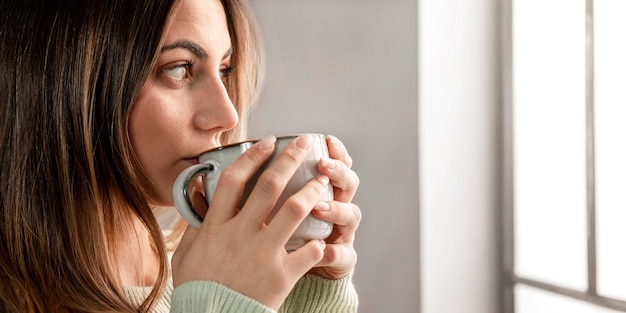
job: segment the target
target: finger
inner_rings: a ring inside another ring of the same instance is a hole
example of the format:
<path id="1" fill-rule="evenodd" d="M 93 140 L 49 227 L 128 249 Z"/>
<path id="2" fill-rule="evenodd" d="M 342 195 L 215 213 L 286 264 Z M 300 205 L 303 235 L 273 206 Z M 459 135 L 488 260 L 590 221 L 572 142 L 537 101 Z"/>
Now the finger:
<path id="1" fill-rule="evenodd" d="M 185 254 L 190 245 L 195 241 L 198 236 L 200 232 L 200 230 L 194 227 L 191 227 L 187 226 L 176 249 L 177 253 L 179 251 L 183 254 Z"/>
<path id="2" fill-rule="evenodd" d="M 322 261 L 326 244 L 323 240 L 312 240 L 289 254 L 285 263 L 285 269 L 290 273 L 296 274 L 299 278 L 302 276 L 314 266 Z"/>
<path id="3" fill-rule="evenodd" d="M 328 190 L 329 179 L 325 176 L 321 176 L 308 182 L 303 188 L 288 199 L 271 221 L 266 230 L 272 242 L 277 242 L 286 243 L 291 236 L 296 230 L 300 224 L 309 214 L 315 205 Z"/>
<path id="4" fill-rule="evenodd" d="M 327 244 L 324 250 L 324 254 L 322 258 L 314 267 L 325 267 L 325 271 L 332 276 L 337 277 L 343 277 L 357 264 L 357 254 L 351 245 L 335 244 Z"/>
<path id="5" fill-rule="evenodd" d="M 208 210 L 208 205 L 206 199 L 203 194 L 203 193 L 199 191 L 194 187 L 190 193 L 190 197 L 192 202 L 192 208 L 193 206 L 195 212 L 200 216 L 204 218 L 205 217 Z"/>
<path id="6" fill-rule="evenodd" d="M 172 257 L 171 264 L 172 262 L 172 270 L 175 271 L 178 267 L 177 265 L 181 263 L 189 248 L 198 236 L 199 231 L 197 228 L 188 226 L 185 231 Z M 178 280 L 180 275 L 176 275 L 178 274 L 173 272 L 174 284 L 176 286 L 181 283 Z"/>
<path id="7" fill-rule="evenodd" d="M 209 219 L 210 223 L 221 223 L 232 218 L 238 212 L 246 182 L 249 181 L 265 162 L 274 149 L 274 145 L 276 141 L 276 137 L 272 136 L 267 136 L 256 143 L 227 168 L 223 170 L 219 178 L 215 193 L 205 220 Z"/>
<path id="8" fill-rule="evenodd" d="M 327 144 L 329 152 L 329 156 L 334 159 L 341 160 L 349 168 L 351 168 L 353 163 L 352 159 L 348 153 L 346 148 L 342 142 L 336 137 L 331 135 L 327 135 Z"/>
<path id="9" fill-rule="evenodd" d="M 321 158 L 318 164 L 318 170 L 320 173 L 329 177 L 333 186 L 337 192 L 335 192 L 335 199 L 344 202 L 351 202 L 354 196 L 360 183 L 359 176 L 343 162 L 329 158 Z"/>
<path id="10" fill-rule="evenodd" d="M 355 233 L 358 228 L 362 218 L 362 214 L 360 208 L 356 205 L 352 203 L 346 203 L 335 201 L 323 201 L 316 204 L 311 214 L 318 219 L 331 223 L 335 225 L 333 232 L 338 231 L 343 235 L 349 234 L 349 238 L 353 238 Z"/>
<path id="11" fill-rule="evenodd" d="M 242 219 L 252 227 L 257 226 L 265 221 L 268 215 L 291 178 L 304 159 L 310 149 L 311 135 L 304 135 L 293 140 L 280 154 L 273 163 L 260 176 L 248 198 L 240 214 Z"/>

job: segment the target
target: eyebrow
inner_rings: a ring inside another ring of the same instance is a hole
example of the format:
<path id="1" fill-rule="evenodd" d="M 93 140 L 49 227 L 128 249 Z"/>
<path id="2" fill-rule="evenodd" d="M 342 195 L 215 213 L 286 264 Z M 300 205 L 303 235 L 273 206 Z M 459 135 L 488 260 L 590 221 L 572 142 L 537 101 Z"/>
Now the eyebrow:
<path id="1" fill-rule="evenodd" d="M 182 48 L 187 50 L 191 52 L 197 56 L 204 59 L 208 57 L 208 54 L 202 47 L 195 43 L 187 40 L 180 40 L 170 44 L 162 47 L 161 52 L 164 52 L 170 50 Z M 223 60 L 230 56 L 233 52 L 233 48 L 231 46 L 227 51 L 222 58 Z"/>

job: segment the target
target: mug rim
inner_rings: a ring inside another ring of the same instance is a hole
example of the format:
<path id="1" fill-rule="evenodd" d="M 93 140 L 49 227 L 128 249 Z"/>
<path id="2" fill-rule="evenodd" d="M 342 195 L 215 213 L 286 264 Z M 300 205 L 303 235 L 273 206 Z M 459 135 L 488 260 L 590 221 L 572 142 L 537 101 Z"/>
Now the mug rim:
<path id="1" fill-rule="evenodd" d="M 232 147 L 239 146 L 244 144 L 251 143 L 253 144 L 261 140 L 262 138 L 260 139 L 254 139 L 246 140 L 221 146 L 216 147 L 205 151 L 199 154 L 200 155 L 216 151 L 227 149 Z M 276 140 L 287 139 L 294 139 L 300 136 L 307 134 L 317 136 L 326 137 L 326 135 L 319 133 L 301 133 L 297 134 L 291 134 L 276 136 Z"/>

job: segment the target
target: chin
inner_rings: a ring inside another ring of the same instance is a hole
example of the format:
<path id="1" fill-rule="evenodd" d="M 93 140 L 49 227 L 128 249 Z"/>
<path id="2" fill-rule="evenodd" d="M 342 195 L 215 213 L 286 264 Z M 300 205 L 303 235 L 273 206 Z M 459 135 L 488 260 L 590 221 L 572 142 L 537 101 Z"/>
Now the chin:
<path id="1" fill-rule="evenodd" d="M 172 192 L 172 187 L 174 186 L 169 186 L 169 188 L 164 188 L 157 190 L 154 189 L 150 190 L 146 196 L 148 202 L 151 207 L 173 207 L 174 205 L 173 197 Z M 153 188 L 158 187 L 153 185 Z"/>

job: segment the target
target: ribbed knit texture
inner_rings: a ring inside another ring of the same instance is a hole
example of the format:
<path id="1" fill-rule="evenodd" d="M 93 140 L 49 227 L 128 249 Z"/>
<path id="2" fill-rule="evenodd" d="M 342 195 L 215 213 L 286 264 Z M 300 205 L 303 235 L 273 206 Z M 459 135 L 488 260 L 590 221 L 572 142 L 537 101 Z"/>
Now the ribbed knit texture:
<path id="1" fill-rule="evenodd" d="M 291 312 L 319 312 L 350 313 L 357 312 L 358 308 L 358 296 L 355 288 L 352 282 L 352 272 L 351 274 L 338 280 L 329 280 L 316 275 L 306 275 L 299 280 L 282 306 L 278 311 L 282 313 Z"/>
<path id="2" fill-rule="evenodd" d="M 127 296 L 137 309 L 143 303 L 151 291 L 153 287 L 129 287 L 125 287 L 125 292 Z M 153 308 L 152 313 L 166 313 L 170 312 L 171 301 L 171 297 L 173 289 L 173 284 L 171 279 L 169 279 L 166 285 L 163 297 L 159 299 L 157 305 Z"/>
<path id="3" fill-rule="evenodd" d="M 209 281 L 194 281 L 186 283 L 173 290 L 171 278 L 166 287 L 164 296 L 158 303 L 153 312 L 157 313 L 178 312 L 194 313 L 198 312 L 209 313 L 246 312 L 274 313 L 276 312 L 253 299 L 246 296 L 218 283 Z M 350 275 L 338 280 L 330 280 L 314 275 L 305 275 L 295 286 L 279 310 L 280 313 L 295 312 L 299 313 L 328 312 L 339 313 L 343 312 L 350 313 L 358 312 L 358 297 L 352 281 L 352 273 Z M 138 308 L 151 291 L 152 287 L 126 287 L 125 291 L 132 303 Z"/>
<path id="4" fill-rule="evenodd" d="M 181 285 L 175 289 L 172 295 L 172 304 L 170 312 L 174 313 L 183 312 L 187 313 L 194 312 L 246 312 L 273 313 L 275 311 L 252 299 L 222 285 L 218 283 L 210 281 L 192 281 Z"/>

